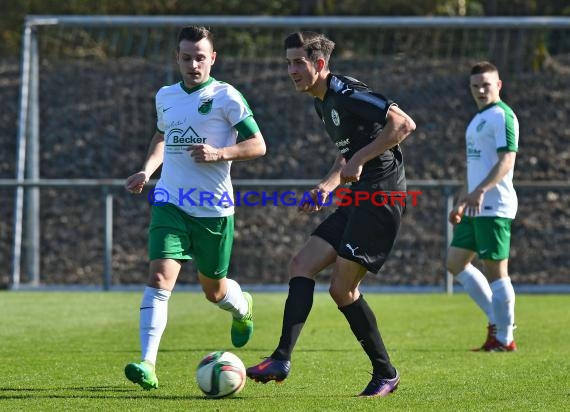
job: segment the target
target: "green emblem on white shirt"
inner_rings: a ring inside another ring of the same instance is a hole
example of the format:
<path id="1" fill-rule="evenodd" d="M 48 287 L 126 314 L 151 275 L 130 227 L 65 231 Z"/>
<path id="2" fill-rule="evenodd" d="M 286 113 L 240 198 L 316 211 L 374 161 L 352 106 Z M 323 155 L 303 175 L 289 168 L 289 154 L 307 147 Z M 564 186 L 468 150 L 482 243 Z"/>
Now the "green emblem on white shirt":
<path id="1" fill-rule="evenodd" d="M 477 132 L 480 132 L 486 123 L 486 120 L 482 120 L 477 126 L 476 128 Z"/>
<path id="2" fill-rule="evenodd" d="M 200 105 L 198 109 L 198 112 L 203 115 L 205 115 L 209 113 L 211 111 L 213 102 L 213 98 L 210 98 L 206 100 L 202 100 Z"/>

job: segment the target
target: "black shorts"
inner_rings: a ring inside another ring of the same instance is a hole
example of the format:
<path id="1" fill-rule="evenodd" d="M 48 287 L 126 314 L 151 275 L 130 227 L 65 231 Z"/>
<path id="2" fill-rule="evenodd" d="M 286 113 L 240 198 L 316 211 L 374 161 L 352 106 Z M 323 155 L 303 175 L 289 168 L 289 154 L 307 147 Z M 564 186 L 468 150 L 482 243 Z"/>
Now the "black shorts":
<path id="1" fill-rule="evenodd" d="M 355 205 L 340 207 L 328 217 L 313 231 L 312 235 L 322 238 L 336 249 L 338 256 L 359 263 L 372 273 L 378 273 L 385 262 L 395 243 L 405 206 L 399 204 L 382 206 L 376 206 L 371 203 L 367 202 L 356 206 Z"/>

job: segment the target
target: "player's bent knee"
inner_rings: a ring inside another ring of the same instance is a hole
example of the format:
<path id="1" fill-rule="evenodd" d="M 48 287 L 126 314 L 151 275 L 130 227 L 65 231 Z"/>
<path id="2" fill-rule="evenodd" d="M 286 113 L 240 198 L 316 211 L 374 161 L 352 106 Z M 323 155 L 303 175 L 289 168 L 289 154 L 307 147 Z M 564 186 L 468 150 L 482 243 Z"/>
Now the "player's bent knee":
<path id="1" fill-rule="evenodd" d="M 305 275 L 307 272 L 307 268 L 304 264 L 301 258 L 297 255 L 290 260 L 288 268 L 289 278 L 291 279 L 298 276 L 307 276 Z"/>
<path id="2" fill-rule="evenodd" d="M 204 294 L 207 300 L 213 303 L 217 303 L 225 297 L 225 295 L 220 289 L 214 290 L 216 289 L 207 290 L 203 289 Z"/>
<path id="3" fill-rule="evenodd" d="M 336 288 L 334 284 L 329 287 L 329 293 L 331 297 L 334 301 L 339 307 L 346 306 L 354 301 L 352 291 L 348 291 L 341 289 L 337 287 Z"/>
<path id="4" fill-rule="evenodd" d="M 446 267 L 447 271 L 451 273 L 454 276 L 458 275 L 458 274 L 464 270 L 469 263 L 469 262 L 466 263 L 462 261 L 460 262 L 455 259 L 450 259 L 448 258 L 446 263 Z"/>
<path id="5" fill-rule="evenodd" d="M 167 290 L 172 290 L 172 283 L 163 273 L 159 272 L 154 272 L 156 273 L 152 273 L 149 277 L 148 286 L 153 288 Z"/>

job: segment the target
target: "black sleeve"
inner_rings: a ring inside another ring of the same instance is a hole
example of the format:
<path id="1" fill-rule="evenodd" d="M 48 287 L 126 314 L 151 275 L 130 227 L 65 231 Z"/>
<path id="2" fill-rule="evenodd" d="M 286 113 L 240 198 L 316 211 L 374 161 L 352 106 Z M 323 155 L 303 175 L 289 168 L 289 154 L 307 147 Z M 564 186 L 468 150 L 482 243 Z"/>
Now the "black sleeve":
<path id="1" fill-rule="evenodd" d="M 356 92 L 349 95 L 343 95 L 343 107 L 351 113 L 368 121 L 380 123 L 383 127 L 386 124 L 389 107 L 396 104 L 391 100 L 378 93 L 372 92 Z"/>

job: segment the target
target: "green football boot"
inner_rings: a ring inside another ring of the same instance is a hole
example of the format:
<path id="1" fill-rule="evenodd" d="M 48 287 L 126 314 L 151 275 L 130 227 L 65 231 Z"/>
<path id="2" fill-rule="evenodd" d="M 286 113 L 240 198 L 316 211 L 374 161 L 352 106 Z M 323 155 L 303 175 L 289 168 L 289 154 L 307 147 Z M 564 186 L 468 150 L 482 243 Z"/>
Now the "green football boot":
<path id="1" fill-rule="evenodd" d="M 252 297 L 248 292 L 243 292 L 244 297 L 248 303 L 248 312 L 242 318 L 238 319 L 234 318 L 232 322 L 231 333 L 232 344 L 236 347 L 241 347 L 245 345 L 250 339 L 253 333 L 254 326 L 253 321 L 253 302 Z"/>
<path id="2" fill-rule="evenodd" d="M 154 365 L 147 361 L 143 361 L 139 363 L 129 363 L 125 368 L 125 376 L 132 382 L 140 385 L 144 390 L 157 389 L 158 387 L 158 380 L 155 371 Z"/>

